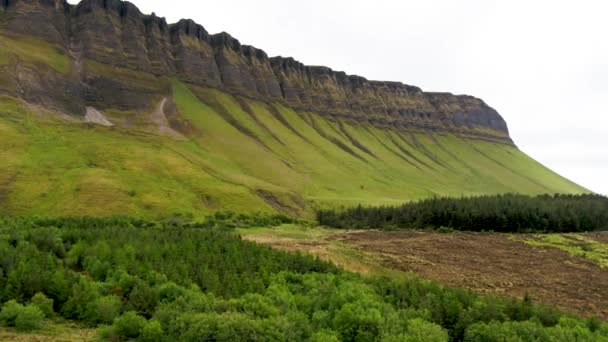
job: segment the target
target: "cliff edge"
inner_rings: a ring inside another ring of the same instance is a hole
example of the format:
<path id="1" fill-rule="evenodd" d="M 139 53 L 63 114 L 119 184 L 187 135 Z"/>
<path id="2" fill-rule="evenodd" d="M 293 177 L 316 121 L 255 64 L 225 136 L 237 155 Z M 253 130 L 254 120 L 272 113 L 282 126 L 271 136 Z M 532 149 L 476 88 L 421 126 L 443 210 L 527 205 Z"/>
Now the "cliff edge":
<path id="1" fill-rule="evenodd" d="M 0 91 L 16 94 L 28 101 L 43 104 L 74 115 L 85 115 L 87 106 L 138 109 L 151 105 L 152 99 L 168 92 L 166 84 L 150 86 L 130 83 L 100 72 L 97 63 L 151 75 L 156 78 L 169 77 L 197 86 L 219 89 L 228 93 L 267 102 L 279 102 L 293 109 L 323 114 L 334 118 L 368 122 L 378 127 L 387 126 L 415 130 L 446 131 L 474 138 L 512 144 L 506 123 L 498 113 L 481 100 L 470 96 L 458 96 L 448 93 L 423 92 L 420 88 L 396 82 L 372 81 L 320 66 L 307 66 L 291 58 L 277 57 L 269 58 L 264 51 L 241 43 L 226 33 L 211 35 L 200 25 L 191 20 L 182 20 L 173 24 L 167 24 L 166 20 L 155 15 L 144 15 L 134 4 L 119 0 L 84 0 L 76 5 L 70 5 L 64 0 L 3 0 L 0 12 L 0 25 L 4 34 L 36 37 L 52 44 L 71 61 L 68 73 L 42 73 L 24 69 L 18 64 L 3 79 Z"/>

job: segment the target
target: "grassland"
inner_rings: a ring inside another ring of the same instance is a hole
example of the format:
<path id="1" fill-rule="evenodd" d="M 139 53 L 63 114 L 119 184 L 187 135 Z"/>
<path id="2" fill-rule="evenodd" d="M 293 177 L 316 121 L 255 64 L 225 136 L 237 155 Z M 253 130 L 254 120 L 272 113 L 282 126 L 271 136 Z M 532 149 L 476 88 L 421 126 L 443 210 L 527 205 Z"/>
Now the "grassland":
<path id="1" fill-rule="evenodd" d="M 129 116 L 138 117 L 128 128 L 92 126 L 62 119 L 60 115 L 7 96 L 0 98 L 0 213 L 26 215 L 109 215 L 118 213 L 149 217 L 179 213 L 200 216 L 218 210 L 282 212 L 311 218 L 316 207 L 393 204 L 438 195 L 467 195 L 516 192 L 529 194 L 550 193 L 578 193 L 588 191 L 547 169 L 513 146 L 463 138 L 450 134 L 407 132 L 378 128 L 365 123 L 332 120 L 315 113 L 298 112 L 276 103 L 269 104 L 236 97 L 216 90 L 196 87 L 173 80 L 171 99 L 177 109 L 179 121 L 187 123 L 186 140 L 176 140 L 159 134 L 152 129 L 151 113 L 158 104 L 150 104 L 150 111 L 129 112 Z M 33 42 L 19 41 L 20 57 L 47 63 L 60 71 L 66 71 L 63 56 L 50 46 L 46 52 L 27 52 Z M 115 108 L 105 108 L 110 117 L 123 112 Z M 99 65 L 91 64 L 94 69 L 109 72 Z M 144 79 L 146 85 L 153 85 L 155 79 Z M 13 44 L 3 36 L 1 44 Z"/>
<path id="2" fill-rule="evenodd" d="M 43 328 L 35 332 L 19 332 L 14 328 L 0 327 L 0 341 L 26 341 L 49 342 L 86 342 L 98 340 L 95 329 L 84 327 L 74 322 L 58 321 L 49 321 L 45 321 Z"/>

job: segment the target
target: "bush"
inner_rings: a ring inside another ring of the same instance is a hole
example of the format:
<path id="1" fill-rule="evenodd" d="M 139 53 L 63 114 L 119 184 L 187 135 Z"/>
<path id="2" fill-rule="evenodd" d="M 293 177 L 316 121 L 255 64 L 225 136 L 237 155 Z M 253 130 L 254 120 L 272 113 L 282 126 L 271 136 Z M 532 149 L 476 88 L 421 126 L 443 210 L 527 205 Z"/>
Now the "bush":
<path id="1" fill-rule="evenodd" d="M 146 317 L 151 317 L 154 312 L 159 299 L 157 291 L 146 283 L 142 281 L 138 281 L 134 287 L 129 295 L 128 302 L 130 309 L 136 310 L 140 314 Z"/>
<path id="2" fill-rule="evenodd" d="M 256 317 L 265 318 L 276 316 L 279 314 L 279 310 L 274 306 L 271 300 L 267 297 L 263 296 L 259 294 L 247 294 L 237 300 L 231 301 L 234 311 L 246 313 Z"/>
<path id="3" fill-rule="evenodd" d="M 507 341 L 555 341 L 557 340 L 548 338 L 546 330 L 540 324 L 533 322 L 498 322 L 494 321 L 489 323 L 476 323 L 470 326 L 466 331 L 464 341 L 469 342 L 490 342 L 494 341 L 498 342 Z M 561 341 L 568 341 L 559 339 Z"/>
<path id="4" fill-rule="evenodd" d="M 173 302 L 178 298 L 182 296 L 186 291 L 184 288 L 172 282 L 168 282 L 162 285 L 161 285 L 158 291 L 159 301 Z"/>
<path id="5" fill-rule="evenodd" d="M 97 298 L 94 302 L 87 304 L 87 310 L 86 319 L 89 323 L 94 325 L 98 323 L 111 324 L 120 314 L 121 309 L 122 305 L 120 298 L 114 295 Z"/>
<path id="6" fill-rule="evenodd" d="M 30 331 L 39 329 L 42 325 L 45 315 L 37 306 L 30 304 L 22 308 L 17 317 L 15 321 L 15 326 L 17 330 L 24 331 Z"/>
<path id="7" fill-rule="evenodd" d="M 381 328 L 383 321 L 382 316 L 378 309 L 373 308 L 371 309 L 360 303 L 346 303 L 336 314 L 333 321 L 335 330 L 338 331 L 342 339 L 348 341 L 372 341 L 375 337 L 380 335 Z"/>
<path id="8" fill-rule="evenodd" d="M 7 302 L 2 306 L 2 310 L 0 312 L 0 322 L 7 326 L 14 326 L 19 313 L 23 310 L 23 306 L 15 301 L 16 300 L 12 300 Z"/>
<path id="9" fill-rule="evenodd" d="M 408 321 L 407 326 L 407 334 L 402 341 L 413 342 L 444 342 L 448 341 L 448 333 L 442 327 L 432 323 L 422 320 L 424 319 L 417 318 Z"/>
<path id="10" fill-rule="evenodd" d="M 159 342 L 163 340 L 164 333 L 161 324 L 158 320 L 149 320 L 144 326 L 141 333 L 140 339 L 145 342 Z"/>
<path id="11" fill-rule="evenodd" d="M 116 333 L 116 330 L 114 326 L 102 325 L 97 330 L 98 339 L 96 340 L 103 341 L 121 341 L 123 340 L 120 335 Z"/>
<path id="12" fill-rule="evenodd" d="M 129 311 L 114 320 L 113 326 L 116 333 L 120 336 L 130 338 L 135 338 L 139 336 L 147 322 L 146 319 L 138 315 L 133 311 Z"/>
<path id="13" fill-rule="evenodd" d="M 340 340 L 338 335 L 335 331 L 329 330 L 323 330 L 318 332 L 314 333 L 308 341 L 311 342 L 339 342 Z"/>
<path id="14" fill-rule="evenodd" d="M 98 296 L 96 284 L 81 276 L 76 284 L 72 288 L 72 292 L 69 298 L 61 309 L 61 315 L 66 318 L 71 319 L 86 319 L 87 313 L 88 315 L 87 308 L 88 304 L 95 301 Z"/>
<path id="15" fill-rule="evenodd" d="M 42 293 L 37 293 L 31 298 L 31 303 L 36 306 L 44 313 L 45 317 L 49 318 L 53 316 L 54 315 L 53 304 L 53 299 L 51 299 L 47 297 Z"/>

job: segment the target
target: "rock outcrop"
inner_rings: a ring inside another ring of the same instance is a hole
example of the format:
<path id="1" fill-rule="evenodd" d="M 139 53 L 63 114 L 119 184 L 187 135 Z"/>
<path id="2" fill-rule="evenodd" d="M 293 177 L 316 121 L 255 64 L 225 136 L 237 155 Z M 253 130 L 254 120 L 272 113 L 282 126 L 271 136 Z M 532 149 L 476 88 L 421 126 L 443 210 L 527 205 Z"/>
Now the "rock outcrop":
<path id="1" fill-rule="evenodd" d="M 359 76 L 354 76 L 325 67 L 306 66 L 291 58 L 275 57 L 269 58 L 265 52 L 252 46 L 244 45 L 226 33 L 211 35 L 201 26 L 191 20 L 182 20 L 172 25 L 155 15 L 144 15 L 131 3 L 119 0 L 83 0 L 77 5 L 70 5 L 64 0 L 2 0 L 2 29 L 5 33 L 38 37 L 55 45 L 70 58 L 73 65 L 70 75 L 44 76 L 66 95 L 79 98 L 68 107 L 63 99 L 56 101 L 64 110 L 85 112 L 88 106 L 99 108 L 114 106 L 124 107 L 149 105 L 162 96 L 167 85 L 162 83 L 162 78 L 173 77 L 197 86 L 217 88 L 230 93 L 269 102 L 279 102 L 294 109 L 387 126 L 440 131 L 445 130 L 511 144 L 506 123 L 498 113 L 479 99 L 469 96 L 457 96 L 447 93 L 430 93 L 413 86 L 392 82 L 371 81 Z M 150 82 L 129 82 L 95 70 L 79 67 L 84 61 L 121 68 L 150 76 Z M 78 103 L 80 107 L 74 110 L 74 103 Z M 26 88 L 22 93 L 32 93 Z"/>

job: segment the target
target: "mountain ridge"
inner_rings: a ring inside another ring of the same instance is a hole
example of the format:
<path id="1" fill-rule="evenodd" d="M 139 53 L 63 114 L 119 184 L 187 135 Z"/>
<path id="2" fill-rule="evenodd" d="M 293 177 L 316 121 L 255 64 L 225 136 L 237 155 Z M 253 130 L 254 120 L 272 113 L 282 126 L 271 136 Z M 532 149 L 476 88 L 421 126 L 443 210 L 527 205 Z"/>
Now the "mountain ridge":
<path id="1" fill-rule="evenodd" d="M 199 86 L 217 88 L 230 93 L 266 101 L 279 101 L 295 109 L 312 111 L 360 121 L 368 121 L 376 125 L 451 132 L 511 144 L 506 122 L 497 112 L 481 100 L 471 96 L 434 92 L 423 92 L 420 88 L 398 82 L 375 81 L 322 66 L 307 66 L 290 57 L 270 57 L 262 50 L 249 45 L 244 45 L 227 33 L 209 34 L 204 27 L 189 19 L 183 19 L 172 25 L 154 14 L 145 15 L 132 3 L 119 0 L 83 0 L 74 6 L 63 0 L 6 0 L 3 4 L 6 29 L 11 32 L 41 37 L 52 43 L 65 48 L 67 54 L 80 55 L 83 59 L 160 76 L 176 77 L 183 81 Z M 76 114 L 84 113 L 83 105 L 78 109 L 67 109 Z M 476 127 L 494 131 L 481 133 Z"/>

